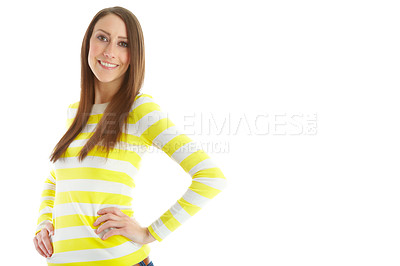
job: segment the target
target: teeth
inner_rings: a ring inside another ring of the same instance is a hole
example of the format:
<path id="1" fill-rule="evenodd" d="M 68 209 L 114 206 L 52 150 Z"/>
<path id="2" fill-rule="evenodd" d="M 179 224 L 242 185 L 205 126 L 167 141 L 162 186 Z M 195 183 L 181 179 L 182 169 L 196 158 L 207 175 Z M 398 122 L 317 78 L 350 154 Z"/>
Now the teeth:
<path id="1" fill-rule="evenodd" d="M 103 66 L 110 67 L 116 67 L 117 65 L 107 63 L 103 62 L 100 60 L 100 62 Z"/>

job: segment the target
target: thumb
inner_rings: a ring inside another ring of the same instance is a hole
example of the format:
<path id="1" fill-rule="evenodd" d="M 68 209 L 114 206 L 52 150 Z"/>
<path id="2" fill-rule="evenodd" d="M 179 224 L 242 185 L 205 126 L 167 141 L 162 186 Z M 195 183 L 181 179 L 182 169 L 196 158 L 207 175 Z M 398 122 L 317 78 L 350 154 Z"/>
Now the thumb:
<path id="1" fill-rule="evenodd" d="M 47 231 L 48 229 L 49 234 L 54 235 L 54 228 L 52 223 L 47 223 L 46 226 Z"/>

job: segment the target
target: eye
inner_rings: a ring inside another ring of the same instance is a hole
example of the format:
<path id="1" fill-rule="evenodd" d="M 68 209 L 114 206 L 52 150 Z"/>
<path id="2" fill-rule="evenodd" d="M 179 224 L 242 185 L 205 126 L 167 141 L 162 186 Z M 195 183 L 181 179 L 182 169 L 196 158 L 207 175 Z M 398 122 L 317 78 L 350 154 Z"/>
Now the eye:
<path id="1" fill-rule="evenodd" d="M 102 35 L 100 35 L 97 37 L 99 40 L 106 39 L 107 41 L 107 38 Z"/>
<path id="2" fill-rule="evenodd" d="M 120 45 L 121 43 L 123 47 L 128 47 L 128 43 L 124 42 L 120 42 Z"/>

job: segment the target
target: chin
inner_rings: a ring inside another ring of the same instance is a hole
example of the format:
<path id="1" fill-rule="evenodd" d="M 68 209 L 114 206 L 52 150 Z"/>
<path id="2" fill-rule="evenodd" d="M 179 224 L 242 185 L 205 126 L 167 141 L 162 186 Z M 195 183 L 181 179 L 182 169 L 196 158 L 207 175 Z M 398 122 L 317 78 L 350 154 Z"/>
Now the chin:
<path id="1" fill-rule="evenodd" d="M 99 81 L 103 83 L 108 83 L 114 81 L 118 79 L 118 77 L 110 77 L 100 76 L 96 76 L 96 77 L 98 80 Z"/>
<path id="2" fill-rule="evenodd" d="M 104 83 L 108 83 L 113 81 L 116 79 L 98 79 L 98 81 Z"/>

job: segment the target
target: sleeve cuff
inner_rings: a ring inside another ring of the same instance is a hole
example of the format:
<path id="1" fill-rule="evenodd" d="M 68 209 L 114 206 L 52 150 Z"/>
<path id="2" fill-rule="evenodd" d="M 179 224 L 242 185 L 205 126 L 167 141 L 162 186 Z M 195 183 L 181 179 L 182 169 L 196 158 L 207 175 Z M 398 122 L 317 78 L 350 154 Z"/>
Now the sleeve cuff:
<path id="1" fill-rule="evenodd" d="M 48 221 L 52 223 L 52 221 L 50 220 L 44 220 L 38 225 L 37 225 L 35 233 L 36 236 L 38 232 L 39 233 L 44 227 L 45 229 L 45 222 Z"/>
<path id="2" fill-rule="evenodd" d="M 162 240 L 155 232 L 151 226 L 152 225 L 148 226 L 148 229 L 151 234 L 157 241 L 161 242 Z"/>

